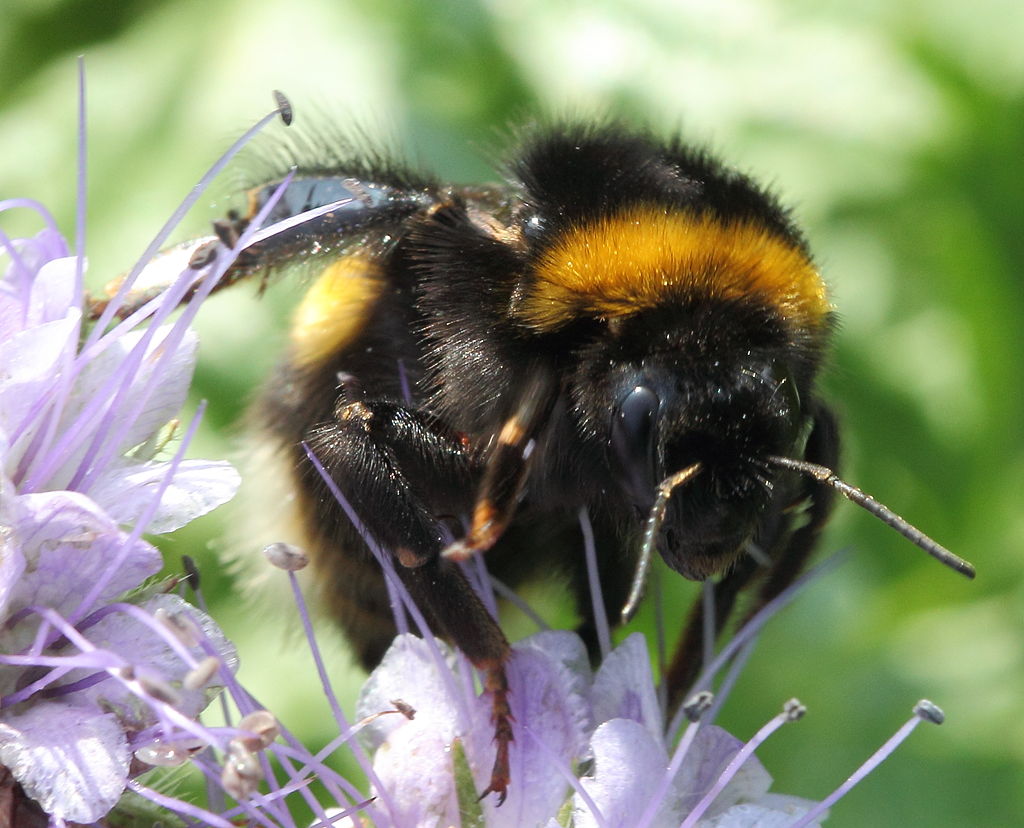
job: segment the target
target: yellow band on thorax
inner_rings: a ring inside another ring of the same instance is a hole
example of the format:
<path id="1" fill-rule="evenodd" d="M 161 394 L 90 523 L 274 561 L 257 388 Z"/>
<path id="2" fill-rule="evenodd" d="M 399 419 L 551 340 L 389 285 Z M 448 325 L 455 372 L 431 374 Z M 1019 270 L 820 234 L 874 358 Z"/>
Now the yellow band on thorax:
<path id="1" fill-rule="evenodd" d="M 604 318 L 624 316 L 677 299 L 706 297 L 727 300 L 753 296 L 776 307 L 785 319 L 812 329 L 824 325 L 831 309 L 820 275 L 805 253 L 759 223 L 749 221 L 724 223 L 713 217 L 646 205 L 630 208 L 602 220 L 567 230 L 542 257 L 532 273 L 532 280 L 514 312 L 517 319 L 539 331 L 553 330 L 583 315 Z"/>

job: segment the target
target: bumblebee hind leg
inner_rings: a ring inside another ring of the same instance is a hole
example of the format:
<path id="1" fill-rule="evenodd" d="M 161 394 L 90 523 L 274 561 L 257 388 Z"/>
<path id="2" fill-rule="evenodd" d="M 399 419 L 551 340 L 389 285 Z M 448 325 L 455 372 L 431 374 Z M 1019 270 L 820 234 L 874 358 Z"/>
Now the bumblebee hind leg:
<path id="1" fill-rule="evenodd" d="M 334 421 L 314 428 L 307 437 L 307 444 L 356 513 L 367 535 L 396 558 L 395 570 L 432 629 L 460 649 L 482 673 L 485 690 L 491 694 L 497 752 L 487 793 L 497 793 L 503 802 L 509 775 L 509 744 L 513 741 L 505 666 L 510 650 L 502 631 L 455 563 L 441 558 L 445 535 L 436 515 L 463 513 L 473 498 L 473 474 L 467 448 L 460 436 L 420 411 L 391 401 L 349 400 L 344 396 L 336 408 Z M 365 538 L 358 533 L 338 505 L 326 481 L 308 461 L 304 465 L 305 482 L 317 512 L 315 517 L 332 559 L 317 562 L 339 589 L 344 589 L 353 544 L 363 547 L 363 560 L 369 556 Z"/>
<path id="2" fill-rule="evenodd" d="M 509 780 L 509 745 L 513 740 L 511 712 L 508 699 L 508 685 L 504 666 L 510 652 L 508 642 L 496 621 L 489 613 L 456 564 L 436 556 L 419 568 L 398 567 L 397 572 L 418 606 L 430 608 L 429 615 L 438 631 L 462 651 L 482 674 L 484 689 L 492 695 L 492 720 L 495 730 L 496 755 L 489 785 L 480 798 L 497 792 L 500 804 L 504 801 Z"/>

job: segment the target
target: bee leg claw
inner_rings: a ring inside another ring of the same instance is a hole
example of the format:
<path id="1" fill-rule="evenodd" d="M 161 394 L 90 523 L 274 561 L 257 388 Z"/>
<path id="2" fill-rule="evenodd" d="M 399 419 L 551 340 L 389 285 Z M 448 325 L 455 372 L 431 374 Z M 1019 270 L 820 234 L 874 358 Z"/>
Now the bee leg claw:
<path id="1" fill-rule="evenodd" d="M 485 672 L 485 688 L 492 693 L 492 720 L 495 730 L 494 741 L 497 748 L 489 786 L 478 796 L 478 801 L 493 793 L 498 795 L 497 805 L 501 806 L 507 798 L 507 790 L 510 780 L 509 747 L 514 739 L 512 728 L 513 718 L 508 701 L 508 686 L 503 664 L 488 668 Z"/>

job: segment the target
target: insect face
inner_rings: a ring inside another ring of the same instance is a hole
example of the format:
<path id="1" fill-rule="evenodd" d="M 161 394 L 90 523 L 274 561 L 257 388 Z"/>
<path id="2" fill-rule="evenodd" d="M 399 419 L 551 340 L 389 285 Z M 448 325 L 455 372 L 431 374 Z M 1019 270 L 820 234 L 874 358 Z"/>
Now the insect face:
<path id="1" fill-rule="evenodd" d="M 701 580 L 727 570 L 753 535 L 759 518 L 771 500 L 778 473 L 765 460 L 766 454 L 799 455 L 811 419 L 802 409 L 792 372 L 778 357 L 786 354 L 783 336 L 771 337 L 762 319 L 749 319 L 751 337 L 742 337 L 742 310 L 733 303 L 723 308 L 694 307 L 643 313 L 616 326 L 614 335 L 603 338 L 580 360 L 581 376 L 575 388 L 575 411 L 581 423 L 592 423 L 608 453 L 608 480 L 615 481 L 641 525 L 653 505 L 659 482 L 680 470 L 699 462 L 701 470 L 668 504 L 657 547 L 668 564 L 686 577 Z"/>

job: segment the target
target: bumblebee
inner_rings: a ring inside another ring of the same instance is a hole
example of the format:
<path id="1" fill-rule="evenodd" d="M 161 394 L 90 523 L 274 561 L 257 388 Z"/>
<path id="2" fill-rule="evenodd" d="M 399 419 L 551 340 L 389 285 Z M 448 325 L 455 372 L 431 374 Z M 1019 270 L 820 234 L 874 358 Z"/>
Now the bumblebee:
<path id="1" fill-rule="evenodd" d="M 317 274 L 296 312 L 287 352 L 255 405 L 257 425 L 287 461 L 323 596 L 367 669 L 377 664 L 396 632 L 384 580 L 366 538 L 391 552 L 400 578 L 435 631 L 457 645 L 481 671 L 493 698 L 497 754 L 489 790 L 504 798 L 512 734 L 504 669 L 509 643 L 455 562 L 486 550 L 488 569 L 508 584 L 561 571 L 584 617 L 590 616 L 578 515 L 585 507 L 593 523 L 601 585 L 608 607 L 634 606 L 647 560 L 655 550 L 674 571 L 691 580 L 714 580 L 715 629 L 723 629 L 744 590 L 756 610 L 793 582 L 815 547 L 837 490 L 867 508 L 941 560 L 970 576 L 973 569 L 839 477 L 837 422 L 815 387 L 835 325 L 834 310 L 805 238 L 773 194 L 699 148 L 613 123 L 571 123 L 527 129 L 509 163 L 504 187 L 453 187 L 388 160 L 335 153 L 330 163 L 307 165 L 282 185 L 291 156 L 249 192 L 248 212 L 216 225 L 220 241 L 232 247 L 259 212 L 261 227 L 283 227 L 241 250 L 225 281 L 272 271 L 311 257 Z M 667 677 L 676 703 L 697 675 L 703 619 L 692 610 Z M 356 528 L 339 506 L 332 484 L 344 495 L 363 525 Z M 193 250 L 196 267 L 209 261 L 214 240 Z M 594 644 L 593 618 L 580 631 Z"/>

